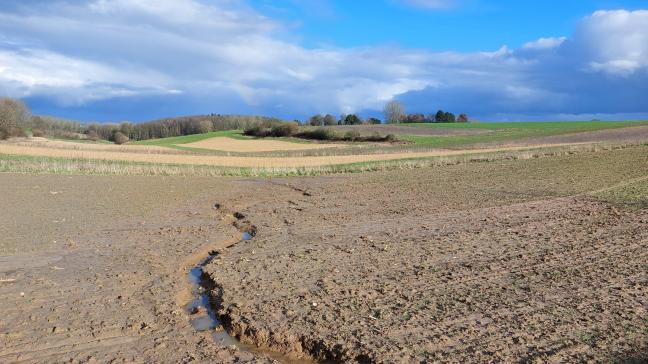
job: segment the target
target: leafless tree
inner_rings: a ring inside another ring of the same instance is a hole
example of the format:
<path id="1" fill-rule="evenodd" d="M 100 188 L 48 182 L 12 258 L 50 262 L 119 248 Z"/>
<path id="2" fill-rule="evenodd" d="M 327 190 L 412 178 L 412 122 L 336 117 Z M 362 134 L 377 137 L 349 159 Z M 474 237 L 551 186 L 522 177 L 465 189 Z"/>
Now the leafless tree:
<path id="1" fill-rule="evenodd" d="M 20 135 L 24 133 L 24 129 L 27 125 L 30 119 L 30 111 L 24 103 L 18 100 L 9 98 L 0 98 L 0 139 L 6 139 L 12 136 Z"/>
<path id="2" fill-rule="evenodd" d="M 405 119 L 406 115 L 405 108 L 400 102 L 396 101 L 391 101 L 384 106 L 384 112 L 385 122 L 390 123 L 400 123 Z"/>

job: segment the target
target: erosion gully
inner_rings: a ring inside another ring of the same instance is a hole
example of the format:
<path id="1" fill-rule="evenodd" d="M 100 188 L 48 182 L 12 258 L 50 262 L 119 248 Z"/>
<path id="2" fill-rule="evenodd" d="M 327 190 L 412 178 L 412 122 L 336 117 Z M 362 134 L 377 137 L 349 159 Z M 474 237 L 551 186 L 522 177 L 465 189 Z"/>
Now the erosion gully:
<path id="1" fill-rule="evenodd" d="M 268 357 L 284 364 L 318 364 L 319 362 L 309 359 L 298 359 L 283 354 L 262 349 L 252 345 L 242 343 L 235 337 L 229 334 L 222 324 L 216 311 L 214 299 L 210 293 L 215 284 L 211 277 L 204 271 L 204 267 L 220 254 L 214 250 L 197 265 L 189 271 L 188 278 L 192 286 L 192 292 L 193 300 L 184 307 L 186 309 L 191 318 L 191 323 L 195 330 L 199 332 L 209 332 L 215 343 L 224 346 L 234 346 L 243 351 Z M 250 232 L 244 232 L 241 242 L 247 241 L 253 238 L 255 231 Z"/>

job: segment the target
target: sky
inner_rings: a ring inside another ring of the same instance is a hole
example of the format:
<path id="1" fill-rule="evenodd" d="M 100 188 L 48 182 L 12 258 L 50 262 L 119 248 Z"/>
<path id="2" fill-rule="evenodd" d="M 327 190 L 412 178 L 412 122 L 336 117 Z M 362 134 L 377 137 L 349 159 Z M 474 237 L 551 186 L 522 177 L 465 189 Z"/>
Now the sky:
<path id="1" fill-rule="evenodd" d="M 401 101 L 408 112 L 429 114 L 444 109 L 483 121 L 576 120 L 611 120 L 648 119 L 648 2 L 631 0 L 249 0 L 0 0 L 0 95 L 23 99 L 35 113 L 87 121 L 143 121 L 166 117 L 215 113 L 263 115 L 302 120 L 316 113 L 357 113 L 363 116 L 380 116 L 384 104 L 392 100 Z"/>

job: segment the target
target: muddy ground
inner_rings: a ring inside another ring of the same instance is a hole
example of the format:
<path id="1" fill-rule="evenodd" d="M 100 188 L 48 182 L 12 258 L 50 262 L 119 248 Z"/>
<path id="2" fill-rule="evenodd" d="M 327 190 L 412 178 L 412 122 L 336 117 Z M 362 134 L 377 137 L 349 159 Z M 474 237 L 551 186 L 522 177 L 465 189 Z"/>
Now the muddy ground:
<path id="1" fill-rule="evenodd" d="M 242 193 L 224 179 L 102 176 L 23 175 L 0 174 L 0 218 L 3 222 L 1 240 L 4 251 L 0 259 L 0 363 L 22 362 L 45 363 L 72 362 L 137 362 L 267 362 L 271 361 L 213 344 L 209 335 L 197 333 L 191 326 L 183 306 L 191 300 L 187 271 L 207 255 L 209 250 L 223 247 L 239 239 L 240 234 L 222 213 L 213 209 L 214 202 L 227 198 L 234 205 Z"/>
<path id="2" fill-rule="evenodd" d="M 633 148 L 557 157 L 311 178 L 255 179 L 29 175 L 0 174 L 0 220 L 13 222 L 2 230 L 3 251 L 0 263 L 0 362 L 271 362 L 263 355 L 221 346 L 192 328 L 184 305 L 191 300 L 187 271 L 213 250 L 221 252 L 206 268 L 216 286 L 212 293 L 227 328 L 244 341 L 297 356 L 312 356 L 347 362 L 495 361 L 523 361 L 646 360 L 648 333 L 648 212 L 598 201 L 587 193 L 648 175 L 648 147 Z M 256 227 L 256 237 L 240 244 L 240 228 Z"/>

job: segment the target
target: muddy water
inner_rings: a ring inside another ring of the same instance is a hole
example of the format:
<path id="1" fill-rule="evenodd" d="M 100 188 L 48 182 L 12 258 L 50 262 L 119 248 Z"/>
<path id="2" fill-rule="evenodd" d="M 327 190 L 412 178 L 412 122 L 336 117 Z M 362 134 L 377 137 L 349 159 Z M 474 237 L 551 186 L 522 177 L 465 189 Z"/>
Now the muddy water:
<path id="1" fill-rule="evenodd" d="M 222 344 L 239 346 L 238 340 L 230 336 L 223 328 L 210 304 L 210 299 L 207 290 L 203 284 L 204 276 L 204 272 L 203 268 L 215 258 L 217 254 L 211 254 L 204 259 L 196 266 L 190 270 L 188 277 L 193 287 L 192 291 L 194 299 L 184 307 L 191 316 L 191 324 L 199 332 L 214 330 L 213 336 L 216 341 Z M 246 241 L 252 238 L 251 234 L 245 232 L 241 241 Z"/>
<path id="2" fill-rule="evenodd" d="M 297 359 L 281 354 L 260 349 L 254 346 L 242 343 L 234 337 L 228 334 L 220 322 L 218 316 L 210 303 L 210 298 L 208 290 L 206 288 L 208 278 L 204 272 L 203 268 L 213 260 L 217 255 L 212 253 L 189 271 L 188 278 L 192 285 L 192 292 L 194 299 L 184 307 L 191 316 L 191 323 L 195 330 L 202 332 L 210 331 L 214 341 L 220 345 L 227 346 L 235 346 L 241 351 L 264 355 L 285 364 L 317 364 L 318 362 L 308 359 Z M 254 236 L 246 231 L 243 235 L 242 241 L 247 241 Z"/>

